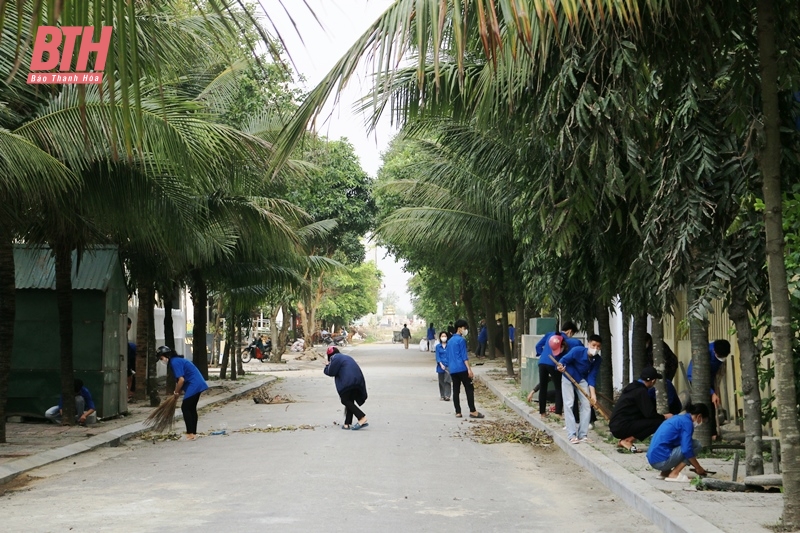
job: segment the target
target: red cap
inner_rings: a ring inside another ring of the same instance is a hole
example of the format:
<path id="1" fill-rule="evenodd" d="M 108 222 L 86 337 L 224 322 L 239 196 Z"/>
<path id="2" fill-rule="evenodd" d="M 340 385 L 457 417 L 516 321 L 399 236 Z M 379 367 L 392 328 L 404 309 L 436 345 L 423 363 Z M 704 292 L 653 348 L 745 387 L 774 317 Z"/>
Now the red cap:
<path id="1" fill-rule="evenodd" d="M 558 356 L 561 353 L 563 344 L 562 345 L 563 339 L 561 335 L 552 335 L 549 340 L 548 343 L 554 356 Z"/>
<path id="2" fill-rule="evenodd" d="M 334 346 L 329 346 L 326 352 L 328 357 L 336 353 L 339 353 L 337 348 Z"/>

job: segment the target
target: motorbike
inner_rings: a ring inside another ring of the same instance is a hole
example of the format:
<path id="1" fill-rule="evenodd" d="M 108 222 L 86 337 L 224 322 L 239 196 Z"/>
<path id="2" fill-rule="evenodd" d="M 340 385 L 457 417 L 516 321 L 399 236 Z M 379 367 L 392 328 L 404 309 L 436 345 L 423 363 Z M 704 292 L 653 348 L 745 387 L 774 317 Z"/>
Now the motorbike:
<path id="1" fill-rule="evenodd" d="M 272 345 L 270 340 L 263 344 L 264 348 L 263 350 L 258 346 L 257 342 L 253 341 L 247 347 L 242 350 L 241 357 L 243 363 L 247 363 L 254 359 L 259 359 L 262 363 L 268 360 Z"/>
<path id="2" fill-rule="evenodd" d="M 328 345 L 343 346 L 348 346 L 347 336 L 345 335 L 332 336 L 327 333 L 323 334 L 321 339 L 324 343 Z"/>

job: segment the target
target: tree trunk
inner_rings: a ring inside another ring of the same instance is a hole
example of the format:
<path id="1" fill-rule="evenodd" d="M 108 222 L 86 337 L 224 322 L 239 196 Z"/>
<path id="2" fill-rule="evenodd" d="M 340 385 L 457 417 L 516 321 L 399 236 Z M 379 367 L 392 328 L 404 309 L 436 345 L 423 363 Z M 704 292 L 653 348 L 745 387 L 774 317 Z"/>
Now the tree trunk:
<path id="1" fill-rule="evenodd" d="M 596 312 L 599 326 L 599 331 L 602 341 L 601 351 L 602 353 L 600 375 L 599 391 L 602 395 L 598 400 L 609 409 L 613 409 L 613 405 L 606 398 L 613 400 L 613 352 L 611 334 L 609 310 L 607 306 L 602 303 L 598 303 Z"/>
<path id="2" fill-rule="evenodd" d="M 212 364 L 220 364 L 221 360 L 221 344 L 224 334 L 222 330 L 223 306 L 222 298 L 217 296 L 215 305 L 216 309 L 215 320 L 214 345 L 214 352 L 212 355 Z"/>
<path id="3" fill-rule="evenodd" d="M 710 366 L 707 322 L 691 314 L 689 318 L 692 361 L 692 385 L 691 400 L 694 405 L 705 404 L 709 409 L 709 414 L 714 412 L 710 400 L 711 371 Z M 711 422 L 701 425 L 693 434 L 705 448 L 711 445 Z M 691 307 L 697 299 L 697 291 L 690 288 L 687 292 L 687 306 Z"/>
<path id="4" fill-rule="evenodd" d="M 489 290 L 485 287 L 481 287 L 481 296 L 484 309 L 487 331 L 487 355 L 489 359 L 493 360 L 496 358 L 495 347 L 495 340 L 497 333 L 497 328 L 496 324 L 493 298 L 491 296 Z"/>
<path id="5" fill-rule="evenodd" d="M 641 313 L 634 316 L 632 343 L 631 352 L 632 350 L 633 379 L 639 379 L 640 374 L 645 365 L 646 357 L 645 349 L 646 345 L 647 325 L 647 313 Z"/>
<path id="6" fill-rule="evenodd" d="M 149 367 L 155 365 L 155 347 L 150 347 L 149 342 L 147 321 L 146 306 L 151 305 L 152 296 L 152 292 L 148 290 L 148 284 L 140 279 L 137 284 L 138 303 L 136 337 L 137 353 L 135 368 L 137 378 L 137 386 L 135 392 L 135 398 L 139 401 L 143 401 L 147 396 L 147 379 Z"/>
<path id="7" fill-rule="evenodd" d="M 239 376 L 244 376 L 245 373 L 243 368 L 242 357 L 242 351 L 241 347 L 243 343 L 243 336 L 242 331 L 243 327 L 240 323 L 238 330 L 238 346 L 236 352 L 236 366 L 237 372 Z M 249 333 L 248 336 L 249 339 Z"/>
<path id="8" fill-rule="evenodd" d="M 514 356 L 519 361 L 521 366 L 522 357 L 521 350 L 521 337 L 524 333 L 525 321 L 525 305 L 524 298 L 520 292 L 516 300 L 515 311 L 515 333 L 514 352 Z"/>
<path id="9" fill-rule="evenodd" d="M 501 291 L 500 296 L 502 310 L 501 308 L 502 323 L 501 321 L 502 328 L 503 350 L 506 366 L 507 375 L 510 377 L 514 377 L 514 369 L 509 341 L 508 328 L 508 306 L 504 291 Z"/>
<path id="10" fill-rule="evenodd" d="M 175 343 L 172 310 L 173 308 L 172 291 L 171 289 L 163 296 L 164 302 L 164 318 L 163 322 L 165 339 L 165 343 L 171 350 L 175 351 Z M 167 397 L 175 392 L 176 380 L 171 368 L 168 364 L 167 366 L 166 385 L 166 391 Z"/>
<path id="11" fill-rule="evenodd" d="M 3 339 L 0 343 L 0 443 L 6 443 L 6 409 L 14 334 L 16 307 L 15 269 L 13 253 L 13 238 L 7 226 L 0 225 L 0 267 L 0 339 Z"/>
<path id="12" fill-rule="evenodd" d="M 53 247 L 55 262 L 56 295 L 59 318 L 60 364 L 60 384 L 62 399 L 62 425 L 75 426 L 74 378 L 73 361 L 73 319 L 71 273 L 72 267 L 72 251 L 70 246 L 54 242 Z"/>
<path id="13" fill-rule="evenodd" d="M 730 304 L 728 310 L 729 317 L 734 322 L 737 332 L 737 341 L 739 349 L 742 385 L 743 408 L 745 431 L 746 476 L 762 475 L 764 471 L 762 444 L 761 399 L 758 378 L 758 358 L 746 304 L 744 291 L 732 289 Z M 731 361 L 727 364 L 735 364 Z"/>
<path id="14" fill-rule="evenodd" d="M 652 331 L 651 335 L 652 339 L 653 361 L 653 365 L 660 374 L 664 375 L 665 367 L 663 340 L 663 325 L 661 316 L 654 316 L 652 320 Z M 664 414 L 669 412 L 669 407 L 665 381 L 662 379 L 656 382 L 656 403 L 658 413 Z"/>
<path id="15" fill-rule="evenodd" d="M 228 363 L 231 362 L 232 367 L 235 363 L 232 362 L 231 357 L 235 358 L 235 352 L 237 348 L 234 344 L 235 344 L 233 313 L 230 310 L 226 319 L 225 332 L 225 347 L 222 361 L 220 367 L 220 379 L 227 379 L 227 371 Z M 228 307 L 232 309 L 232 304 Z"/>
<path id="16" fill-rule="evenodd" d="M 622 381 L 622 386 L 623 388 L 631 382 L 630 373 L 630 317 L 625 314 L 624 307 L 620 306 L 621 310 L 623 326 L 623 358 Z"/>
<path id="17" fill-rule="evenodd" d="M 284 319 L 276 339 L 273 342 L 273 350 L 275 362 L 281 362 L 282 355 L 285 353 L 287 342 L 287 334 L 289 323 L 286 319 L 287 313 L 287 307 L 284 303 L 281 307 Z"/>
<path id="18" fill-rule="evenodd" d="M 279 331 L 277 325 L 277 316 L 282 306 L 278 305 L 270 312 L 270 328 L 272 344 L 272 349 L 269 360 L 272 363 L 280 363 L 282 354 L 284 353 L 285 345 L 282 350 L 279 350 L 278 345 Z M 306 348 L 313 346 L 307 342 L 309 342 L 308 338 L 306 338 Z M 304 321 L 303 316 L 305 315 L 305 311 L 301 311 L 301 321 Z"/>
<path id="19" fill-rule="evenodd" d="M 783 485 L 784 495 L 783 526 L 791 530 L 800 528 L 800 425 L 797 414 L 797 402 L 792 343 L 790 304 L 784 257 L 784 237 L 782 225 L 782 202 L 780 165 L 781 149 L 777 70 L 777 53 L 775 39 L 775 17 L 773 0 L 758 0 L 756 8 L 761 80 L 761 97 L 764 127 L 764 144 L 757 160 L 761 171 L 764 202 L 767 265 L 770 291 L 771 313 L 771 328 L 776 376 L 776 395 L 783 465 Z"/>
<path id="20" fill-rule="evenodd" d="M 148 282 L 148 287 L 150 291 L 149 304 L 144 310 L 146 321 L 147 345 L 151 348 L 147 356 L 154 357 L 156 347 L 155 326 L 155 296 L 154 283 L 152 280 Z M 157 407 L 160 403 L 160 398 L 158 393 L 157 374 L 157 368 L 155 364 L 148 364 L 147 377 L 147 391 L 149 398 L 151 407 Z"/>
<path id="21" fill-rule="evenodd" d="M 229 360 L 230 364 L 230 379 L 233 381 L 237 380 L 237 363 L 241 349 L 242 342 L 241 330 L 241 326 L 235 323 L 235 318 L 232 311 L 230 315 L 231 320 L 232 336 L 232 349 Z M 231 306 L 233 309 L 233 304 Z"/>
<path id="22" fill-rule="evenodd" d="M 196 269 L 191 272 L 192 282 L 190 288 L 193 305 L 193 342 L 192 346 L 193 362 L 204 379 L 208 380 L 208 358 L 206 342 L 207 328 L 207 288 L 201 272 Z"/>
<path id="23" fill-rule="evenodd" d="M 461 298 L 464 303 L 467 316 L 468 326 L 471 333 L 468 337 L 467 341 L 469 350 L 474 353 L 477 353 L 478 344 L 477 341 L 478 327 L 472 299 L 473 299 L 473 289 L 469 286 L 466 273 L 462 271 L 461 276 Z"/>

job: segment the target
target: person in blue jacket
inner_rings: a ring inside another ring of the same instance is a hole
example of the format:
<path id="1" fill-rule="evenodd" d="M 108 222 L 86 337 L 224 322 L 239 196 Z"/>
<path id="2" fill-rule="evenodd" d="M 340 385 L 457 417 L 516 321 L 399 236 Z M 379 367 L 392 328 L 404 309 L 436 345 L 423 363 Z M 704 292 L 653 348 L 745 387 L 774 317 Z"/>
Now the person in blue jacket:
<path id="1" fill-rule="evenodd" d="M 433 351 L 435 344 L 435 331 L 434 324 L 430 323 L 428 328 L 426 337 L 427 343 L 427 347 L 428 351 Z"/>
<path id="2" fill-rule="evenodd" d="M 451 387 L 452 379 L 447 367 L 446 350 L 448 339 L 446 331 L 442 331 L 439 335 L 440 343 L 436 345 L 435 349 L 436 355 L 436 370 L 438 377 L 440 397 L 442 401 L 449 401 L 451 394 Z"/>
<path id="3" fill-rule="evenodd" d="M 539 359 L 539 408 L 540 416 L 545 417 L 548 389 L 548 383 L 552 382 L 555 392 L 555 413 L 558 417 L 563 416 L 563 400 L 561 390 L 562 375 L 556 370 L 555 364 L 549 356 L 553 355 L 557 358 L 576 347 L 583 346 L 580 340 L 572 338 L 579 328 L 573 321 L 567 321 L 562 326 L 562 332 L 549 332 L 536 344 L 535 349 Z M 557 335 L 562 339 L 562 348 L 554 355 L 550 342 L 551 338 Z M 528 396 L 528 403 L 532 400 L 535 391 L 531 391 Z"/>
<path id="4" fill-rule="evenodd" d="M 718 439 L 718 429 L 716 425 L 716 410 L 720 407 L 721 401 L 719 396 L 716 391 L 716 387 L 717 375 L 720 369 L 724 366 L 731 351 L 731 344 L 726 340 L 722 339 L 718 339 L 709 344 L 710 370 L 710 381 L 708 385 L 710 390 L 711 398 L 712 410 L 710 418 L 712 426 L 712 440 Z M 693 366 L 693 362 L 690 362 L 687 372 L 687 377 L 690 383 L 694 384 L 692 380 Z"/>
<path id="5" fill-rule="evenodd" d="M 479 332 L 477 337 L 478 343 L 478 351 L 476 355 L 478 357 L 486 357 L 487 351 L 488 334 L 486 325 L 486 321 L 482 319 L 479 326 Z"/>
<path id="6" fill-rule="evenodd" d="M 694 429 L 709 420 L 709 410 L 705 404 L 692 405 L 687 406 L 687 412 L 664 421 L 656 431 L 651 440 L 647 453 L 647 460 L 652 467 L 660 471 L 660 477 L 666 481 L 677 482 L 689 482 L 689 478 L 682 471 L 688 463 L 693 465 L 697 474 L 703 476 L 708 473 L 698 462 L 696 455 L 702 447 L 699 441 L 693 438 Z"/>
<path id="7" fill-rule="evenodd" d="M 466 320 L 458 319 L 455 324 L 456 331 L 448 341 L 445 353 L 448 367 L 453 383 L 453 401 L 456 417 L 461 419 L 460 390 L 463 383 L 470 411 L 469 418 L 484 418 L 484 415 L 476 410 L 474 398 L 473 372 L 470 367 L 466 342 L 464 338 L 468 333 L 468 324 Z"/>
<path id="8" fill-rule="evenodd" d="M 90 391 L 84 385 L 83 381 L 79 379 L 74 379 L 75 422 L 82 426 L 95 423 L 97 421 L 95 407 Z M 58 405 L 49 408 L 44 415 L 49 420 L 58 424 L 62 424 L 63 406 L 63 396 L 60 396 Z"/>
<path id="9" fill-rule="evenodd" d="M 162 346 L 157 349 L 157 358 L 169 366 L 175 377 L 176 381 L 174 395 L 179 396 L 183 392 L 184 398 L 181 404 L 181 408 L 186 428 L 186 440 L 196 440 L 198 418 L 197 405 L 202 392 L 209 388 L 203 376 L 192 362 L 185 359 L 167 346 Z"/>
<path id="10" fill-rule="evenodd" d="M 556 366 L 557 370 L 562 373 L 567 373 L 577 382 L 579 387 L 591 398 L 592 402 L 596 401 L 596 382 L 601 362 L 601 337 L 595 334 L 588 337 L 588 347 L 579 346 L 572 349 L 560 359 Z M 574 444 L 581 442 L 590 442 L 588 435 L 591 413 L 591 403 L 584 394 L 577 390 L 565 374 L 562 378 L 562 395 L 567 429 L 569 441 Z M 579 425 L 576 421 L 573 409 L 576 392 L 578 393 L 580 404 Z"/>
<path id="11" fill-rule="evenodd" d="M 327 361 L 323 373 L 335 379 L 335 385 L 341 401 L 345 408 L 345 419 L 341 429 L 359 430 L 368 426 L 366 414 L 358 407 L 364 404 L 368 396 L 364 376 L 359 366 L 353 358 L 340 352 L 334 345 L 327 348 Z M 352 423 L 354 415 L 357 419 L 356 424 Z"/>

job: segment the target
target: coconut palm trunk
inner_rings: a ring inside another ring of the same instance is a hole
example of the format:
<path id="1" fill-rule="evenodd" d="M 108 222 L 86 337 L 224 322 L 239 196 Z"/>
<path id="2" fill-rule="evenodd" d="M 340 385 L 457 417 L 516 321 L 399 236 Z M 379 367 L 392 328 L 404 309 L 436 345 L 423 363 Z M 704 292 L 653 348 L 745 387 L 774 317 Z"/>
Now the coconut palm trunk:
<path id="1" fill-rule="evenodd" d="M 0 339 L 4 340 L 0 344 L 0 443 L 6 443 L 6 408 L 14 333 L 16 308 L 16 299 L 15 272 L 12 237 L 6 226 L 0 225 Z"/>
<path id="2" fill-rule="evenodd" d="M 599 391 L 601 394 L 598 400 L 611 410 L 614 406 L 607 399 L 613 399 L 613 346 L 611 339 L 610 319 L 608 307 L 602 303 L 598 303 L 596 312 L 598 321 L 600 335 L 602 340 L 602 345 L 601 349 L 602 353 L 600 375 Z"/>
<path id="3" fill-rule="evenodd" d="M 746 473 L 749 476 L 764 474 L 764 462 L 762 448 L 761 398 L 758 376 L 758 359 L 746 303 L 744 299 L 745 291 L 733 289 L 731 293 L 731 300 L 728 310 L 729 316 L 736 326 L 739 351 L 741 373 L 745 435 Z"/>
<path id="4" fill-rule="evenodd" d="M 710 366 L 707 322 L 692 314 L 689 318 L 690 337 L 692 360 L 692 383 L 691 400 L 694 405 L 704 404 L 708 407 L 710 414 L 714 412 L 710 399 L 711 373 Z M 693 434 L 705 448 L 711 445 L 711 422 L 701 425 Z M 697 291 L 690 288 L 687 292 L 687 305 L 691 306 L 697 299 Z"/>
<path id="5" fill-rule="evenodd" d="M 767 266 L 770 291 L 772 336 L 776 375 L 776 394 L 782 454 L 784 499 L 783 526 L 789 530 L 800 528 L 800 424 L 798 420 L 796 388 L 792 348 L 793 334 L 791 330 L 790 303 L 784 257 L 784 244 L 780 163 L 781 157 L 780 120 L 778 98 L 778 62 L 775 32 L 775 13 L 773 0 L 758 0 L 756 7 L 761 85 L 760 91 L 764 126 L 764 142 L 758 161 L 761 173 L 764 202 Z"/>
<path id="6" fill-rule="evenodd" d="M 652 320 L 651 334 L 652 338 L 653 361 L 653 365 L 660 374 L 664 375 L 665 365 L 663 342 L 663 325 L 661 316 L 654 316 Z M 669 406 L 665 383 L 663 379 L 656 381 L 656 403 L 658 413 L 663 414 L 669 412 Z"/>
<path id="7" fill-rule="evenodd" d="M 208 379 L 208 358 L 206 342 L 207 328 L 207 314 L 208 296 L 205 281 L 200 270 L 194 269 L 191 274 L 192 282 L 190 288 L 193 306 L 193 342 L 192 346 L 193 362 L 205 379 Z"/>
<path id="8" fill-rule="evenodd" d="M 175 351 L 174 326 L 172 315 L 173 304 L 172 295 L 172 290 L 167 290 L 168 294 L 164 296 L 164 318 L 163 322 L 165 339 L 165 345 L 174 351 Z M 170 366 L 167 367 L 166 386 L 166 392 L 167 396 L 174 393 L 176 385 L 176 380 Z"/>
<path id="9" fill-rule="evenodd" d="M 645 365 L 646 356 L 645 349 L 646 345 L 647 323 L 647 313 L 637 313 L 633 319 L 633 328 L 631 345 L 633 372 L 633 379 L 639 379 L 640 374 Z"/>

